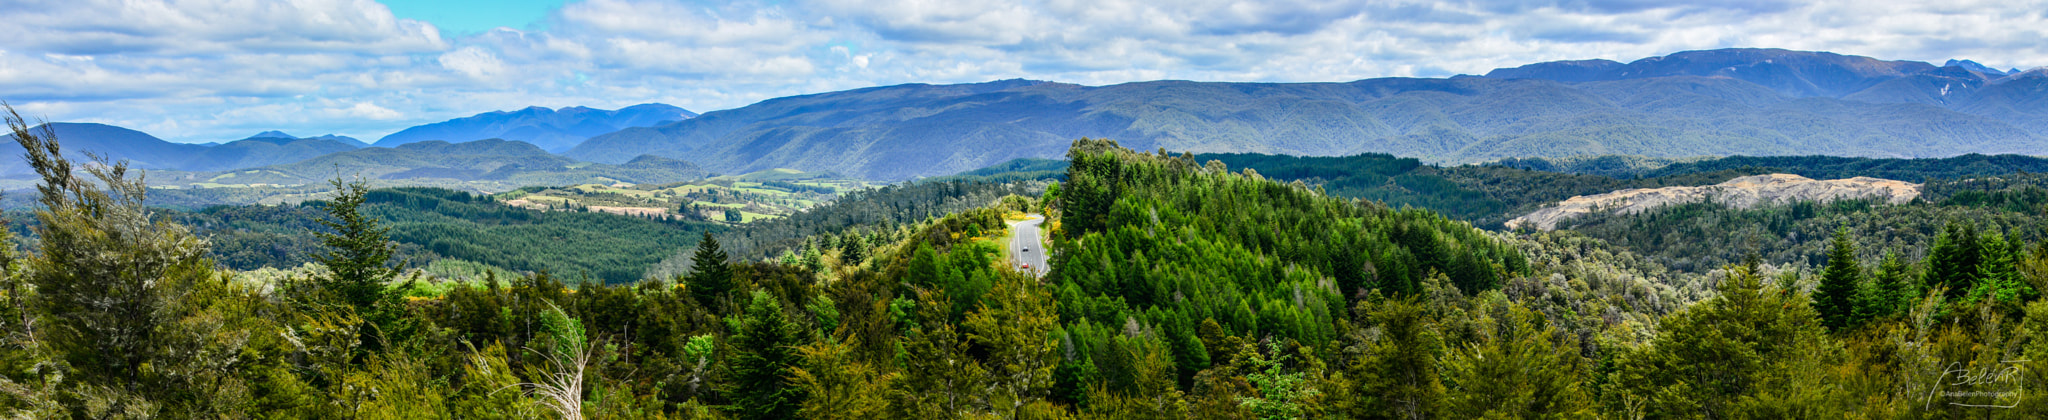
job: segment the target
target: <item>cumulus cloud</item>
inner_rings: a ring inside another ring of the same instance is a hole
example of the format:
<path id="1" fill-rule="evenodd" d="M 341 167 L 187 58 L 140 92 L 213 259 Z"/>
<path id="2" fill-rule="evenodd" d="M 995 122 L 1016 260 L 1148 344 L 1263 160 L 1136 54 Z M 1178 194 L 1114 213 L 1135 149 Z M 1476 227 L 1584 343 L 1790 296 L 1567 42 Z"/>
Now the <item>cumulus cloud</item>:
<path id="1" fill-rule="evenodd" d="M 1967 58 L 2000 68 L 2048 65 L 2048 0 L 1921 2 L 1850 0 L 1474 0 L 1454 1 L 1184 0 L 738 0 L 706 3 L 674 0 L 590 0 L 570 2 L 527 31 L 503 28 L 450 39 L 428 22 L 402 19 L 372 0 L 8 0 L 11 25 L 0 28 L 0 98 L 53 120 L 102 122 L 133 127 L 176 140 L 205 141 L 238 138 L 254 131 L 335 132 L 371 139 L 413 124 L 528 105 L 613 107 L 659 101 L 707 112 L 780 96 L 899 83 L 958 83 L 1017 77 L 1090 84 L 1166 79 L 1233 81 L 1338 81 L 1391 76 L 1440 77 L 1549 60 L 1599 58 L 1623 61 L 1687 50 L 1732 47 L 1775 47 L 1926 61 Z"/>

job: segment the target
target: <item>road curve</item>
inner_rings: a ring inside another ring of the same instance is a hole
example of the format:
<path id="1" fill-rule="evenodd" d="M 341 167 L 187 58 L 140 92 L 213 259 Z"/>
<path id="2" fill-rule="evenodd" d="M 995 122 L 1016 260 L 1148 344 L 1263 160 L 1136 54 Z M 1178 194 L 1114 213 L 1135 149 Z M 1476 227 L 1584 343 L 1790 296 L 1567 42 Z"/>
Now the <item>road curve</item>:
<path id="1" fill-rule="evenodd" d="M 1009 222 L 1011 234 L 1009 240 L 1010 260 L 1015 264 L 1015 268 L 1023 269 L 1042 277 L 1047 271 L 1047 256 L 1043 247 L 1039 226 L 1045 219 L 1043 216 L 1032 214 L 1028 220 Z"/>

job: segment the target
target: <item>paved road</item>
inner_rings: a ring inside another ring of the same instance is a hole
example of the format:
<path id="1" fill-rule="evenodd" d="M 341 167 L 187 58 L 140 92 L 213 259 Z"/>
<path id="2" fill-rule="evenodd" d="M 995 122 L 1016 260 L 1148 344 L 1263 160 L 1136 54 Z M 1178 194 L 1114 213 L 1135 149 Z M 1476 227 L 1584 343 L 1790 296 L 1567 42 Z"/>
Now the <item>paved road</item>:
<path id="1" fill-rule="evenodd" d="M 1009 246 L 1010 250 L 1010 259 L 1021 268 L 1028 265 L 1030 271 L 1040 276 L 1045 275 L 1047 268 L 1047 256 L 1043 247 L 1038 227 L 1045 220 L 1042 216 L 1033 214 L 1029 220 L 1009 222 L 1011 233 Z"/>

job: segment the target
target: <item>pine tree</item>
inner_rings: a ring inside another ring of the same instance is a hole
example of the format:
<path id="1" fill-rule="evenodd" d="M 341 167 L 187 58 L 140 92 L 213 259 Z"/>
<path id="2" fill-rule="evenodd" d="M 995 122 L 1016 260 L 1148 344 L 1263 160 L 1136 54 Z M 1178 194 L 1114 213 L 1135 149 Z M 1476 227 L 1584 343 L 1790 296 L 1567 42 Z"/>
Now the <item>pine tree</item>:
<path id="1" fill-rule="evenodd" d="M 840 256 L 841 264 L 847 266 L 859 266 L 865 259 L 867 248 L 861 236 L 858 232 L 852 232 L 845 236 L 840 242 L 841 255 Z"/>
<path id="2" fill-rule="evenodd" d="M 794 373 L 802 361 L 799 348 L 810 342 L 809 331 L 791 320 L 784 311 L 782 303 L 765 291 L 756 290 L 752 295 L 743 317 L 729 321 L 733 334 L 729 338 L 730 354 L 726 360 L 727 369 L 722 391 L 732 403 L 729 412 L 742 419 L 780 419 L 793 418 L 806 399 Z"/>
<path id="3" fill-rule="evenodd" d="M 1813 296 L 1815 309 L 1819 312 L 1826 327 L 1833 331 L 1840 332 L 1858 323 L 1855 301 L 1862 276 L 1860 264 L 1856 261 L 1854 244 L 1849 237 L 1849 230 L 1844 227 L 1838 229 L 1833 236 L 1827 265 L 1822 274 L 1822 279 Z"/>
<path id="4" fill-rule="evenodd" d="M 2035 294 L 2030 285 L 2022 279 L 2019 270 L 2019 264 L 2024 258 L 2021 254 L 2021 246 L 2008 240 L 2002 234 L 1991 232 L 1983 235 L 1979 242 L 1979 262 L 1975 275 L 1977 281 L 1967 297 L 1970 301 L 1989 300 L 2004 305 L 2011 305 L 2010 309 L 2016 312 L 2019 304 L 2032 299 Z"/>
<path id="5" fill-rule="evenodd" d="M 1929 287 L 1940 287 L 1946 289 L 1946 295 L 1951 299 L 1960 299 L 1974 287 L 1979 264 L 1981 260 L 1981 251 L 1975 225 L 1950 222 L 1944 228 L 1927 256 L 1925 284 Z"/>
<path id="6" fill-rule="evenodd" d="M 688 291 L 702 307 L 711 308 L 733 288 L 733 272 L 726 253 L 722 251 L 719 243 L 709 232 L 705 232 L 693 255 L 691 272 L 685 277 Z"/>
<path id="7" fill-rule="evenodd" d="M 378 221 L 361 213 L 361 207 L 366 203 L 368 188 L 362 181 L 344 183 L 340 178 L 330 181 L 337 195 L 323 207 L 329 218 L 318 221 L 333 232 L 314 232 L 330 250 L 314 256 L 313 260 L 327 267 L 331 274 L 316 280 L 320 293 L 354 309 L 360 314 L 369 314 L 375 305 L 386 299 L 386 284 L 401 272 L 403 264 L 391 264 L 395 250 L 388 239 L 388 228 L 380 226 Z"/>
<path id="8" fill-rule="evenodd" d="M 1372 398 L 1356 407 L 1367 412 L 1349 413 L 1353 418 L 1388 417 L 1415 419 L 1436 417 L 1444 402 L 1445 389 L 1441 381 L 1439 360 L 1443 352 L 1443 341 L 1425 307 L 1409 298 L 1378 303 L 1361 303 L 1359 309 L 1363 325 L 1376 325 L 1380 332 L 1378 339 L 1364 344 L 1366 354 L 1353 364 L 1354 373 L 1361 388 L 1355 394 Z"/>
<path id="9" fill-rule="evenodd" d="M 1916 286 L 1909 282 L 1910 269 L 1895 252 L 1887 252 L 1878 269 L 1859 295 L 1857 307 L 1857 318 L 1864 320 L 1882 319 L 1894 316 L 1920 293 Z"/>

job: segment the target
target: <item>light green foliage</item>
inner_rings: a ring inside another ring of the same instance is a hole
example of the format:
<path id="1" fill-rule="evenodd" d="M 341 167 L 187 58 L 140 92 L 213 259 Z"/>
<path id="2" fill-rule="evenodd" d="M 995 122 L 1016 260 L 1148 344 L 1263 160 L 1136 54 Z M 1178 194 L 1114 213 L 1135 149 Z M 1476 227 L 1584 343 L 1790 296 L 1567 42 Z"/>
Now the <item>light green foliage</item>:
<path id="1" fill-rule="evenodd" d="M 1317 395 L 1320 391 L 1308 383 L 1305 372 L 1286 372 L 1288 358 L 1276 343 L 1269 342 L 1267 352 L 1273 355 L 1270 359 L 1260 352 L 1251 352 L 1250 365 L 1256 370 L 1246 375 L 1246 379 L 1255 385 L 1259 395 L 1255 397 L 1238 397 L 1241 406 L 1251 411 L 1261 420 L 1287 420 L 1303 418 L 1303 407 L 1296 401 Z"/>
<path id="2" fill-rule="evenodd" d="M 1536 418 L 1567 419 L 1596 417 L 1593 401 L 1584 386 L 1588 361 L 1578 354 L 1579 343 L 1576 337 L 1550 324 L 1543 314 L 1493 295 L 1482 302 L 1479 338 L 1452 352 L 1444 361 L 1444 376 L 1448 388 L 1444 416 L 1452 418 Z"/>

